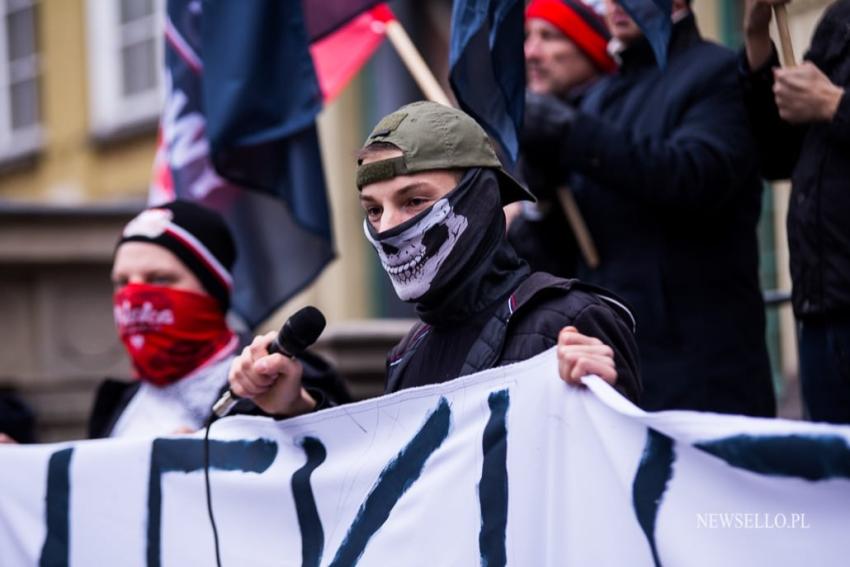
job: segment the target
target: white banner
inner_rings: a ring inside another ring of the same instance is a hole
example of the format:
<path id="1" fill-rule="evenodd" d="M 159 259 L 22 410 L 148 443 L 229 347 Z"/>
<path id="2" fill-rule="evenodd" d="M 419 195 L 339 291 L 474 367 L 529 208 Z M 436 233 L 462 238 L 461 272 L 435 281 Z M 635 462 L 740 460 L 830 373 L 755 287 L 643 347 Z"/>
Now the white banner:
<path id="1" fill-rule="evenodd" d="M 568 387 L 558 379 L 554 349 L 524 363 L 285 421 L 246 417 L 227 418 L 213 425 L 209 448 L 209 476 L 222 565 L 523 566 L 664 566 L 845 565 L 850 553 L 850 428 L 689 412 L 642 413 L 596 377 L 587 379 L 588 389 Z M 53 445 L 0 447 L 0 564 L 4 566 L 215 566 L 215 542 L 208 514 L 204 478 L 204 440 L 200 435 L 140 441 L 106 440 Z"/>

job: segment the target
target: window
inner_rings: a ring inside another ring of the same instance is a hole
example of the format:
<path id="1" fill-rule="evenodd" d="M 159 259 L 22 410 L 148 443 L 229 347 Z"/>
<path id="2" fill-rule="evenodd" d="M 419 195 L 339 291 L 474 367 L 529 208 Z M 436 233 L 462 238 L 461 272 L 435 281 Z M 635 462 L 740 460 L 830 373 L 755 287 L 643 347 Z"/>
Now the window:
<path id="1" fill-rule="evenodd" d="M 2 18 L 0 29 L 0 91 L 0 158 L 12 158 L 33 152 L 40 145 L 41 135 L 40 123 L 41 119 L 39 91 L 39 58 L 36 31 L 37 6 L 34 0 L 0 0 L 0 11 Z"/>
<path id="2" fill-rule="evenodd" d="M 164 0 L 87 0 L 90 106 L 91 128 L 96 137 L 108 137 L 126 129 L 148 124 L 155 124 L 160 111 L 162 99 L 163 36 Z"/>

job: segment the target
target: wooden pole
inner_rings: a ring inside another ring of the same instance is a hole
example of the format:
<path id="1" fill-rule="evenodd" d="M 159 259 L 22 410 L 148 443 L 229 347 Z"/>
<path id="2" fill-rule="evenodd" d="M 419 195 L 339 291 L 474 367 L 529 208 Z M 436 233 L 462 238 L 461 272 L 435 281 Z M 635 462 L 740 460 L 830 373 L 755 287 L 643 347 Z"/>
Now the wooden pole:
<path id="1" fill-rule="evenodd" d="M 439 84 L 402 25 L 397 20 L 393 19 L 386 23 L 386 35 L 427 99 L 451 107 L 452 103 Z"/>
<path id="2" fill-rule="evenodd" d="M 448 97 L 436 79 L 403 27 L 397 20 L 393 19 L 386 23 L 386 32 L 389 40 L 427 99 L 448 106 L 453 106 Z M 557 193 L 559 202 L 564 212 L 568 222 L 576 237 L 582 255 L 588 266 L 594 269 L 599 265 L 599 257 L 591 236 L 570 189 L 564 186 L 558 188 Z"/>
<path id="3" fill-rule="evenodd" d="M 783 58 L 784 67 L 788 67 L 796 65 L 791 38 L 786 7 L 785 5 L 777 5 L 773 7 Z"/>
<path id="4" fill-rule="evenodd" d="M 598 252 L 571 190 L 566 186 L 560 186 L 557 190 L 558 198 L 569 224 L 573 231 L 582 256 L 587 264 L 592 269 L 596 269 L 600 262 Z"/>

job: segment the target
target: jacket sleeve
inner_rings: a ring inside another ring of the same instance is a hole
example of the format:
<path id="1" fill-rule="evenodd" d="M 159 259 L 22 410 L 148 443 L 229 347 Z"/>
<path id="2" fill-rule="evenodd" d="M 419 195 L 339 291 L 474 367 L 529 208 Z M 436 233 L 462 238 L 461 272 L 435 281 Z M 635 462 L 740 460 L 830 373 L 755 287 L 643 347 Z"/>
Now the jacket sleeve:
<path id="1" fill-rule="evenodd" d="M 353 400 L 347 387 L 335 369 L 322 357 L 309 351 L 305 351 L 296 357 L 303 367 L 302 386 L 313 398 L 317 402 L 313 412 L 351 402 Z M 250 399 L 240 399 L 234 407 L 231 413 L 233 415 L 256 415 L 273 418 L 279 420 L 289 419 L 289 416 L 278 416 L 266 413 Z M 226 380 L 222 392 L 227 390 Z M 210 416 L 214 421 L 218 417 Z"/>
<path id="2" fill-rule="evenodd" d="M 87 426 L 88 438 L 93 439 L 104 438 L 109 436 L 118 419 L 140 387 L 140 381 L 129 382 L 111 379 L 106 379 L 99 385 L 95 395 L 92 410 L 90 414 Z"/>
<path id="3" fill-rule="evenodd" d="M 4 433 L 19 443 L 31 443 L 35 442 L 35 417 L 31 409 L 25 402 L 12 392 L 0 390 L 0 433 Z"/>
<path id="4" fill-rule="evenodd" d="M 760 172 L 764 178 L 772 180 L 789 178 L 800 154 L 805 127 L 791 125 L 780 118 L 773 92 L 773 69 L 780 66 L 777 52 L 774 45 L 770 60 L 756 70 L 750 69 L 745 53 L 742 49 L 738 58 L 738 73 L 742 85 L 747 113 L 756 141 Z"/>
<path id="5" fill-rule="evenodd" d="M 561 154 L 567 168 L 591 179 L 611 190 L 628 195 L 670 212 L 721 207 L 753 176 L 756 167 L 752 136 L 748 126 L 739 83 L 735 72 L 734 56 L 724 53 L 702 65 L 684 69 L 676 80 L 681 89 L 679 107 L 645 108 L 647 112 L 664 112 L 666 120 L 675 121 L 664 136 L 613 123 L 605 118 L 579 111 L 565 140 L 566 149 Z M 658 105 L 669 104 L 659 100 Z"/>
<path id="6" fill-rule="evenodd" d="M 317 402 L 316 411 L 330 407 L 334 407 L 353 401 L 349 390 L 334 368 L 323 358 L 318 355 L 305 351 L 298 358 L 302 364 L 304 371 L 302 378 L 302 385 Z"/>
<path id="7" fill-rule="evenodd" d="M 842 85 L 844 89 L 844 93 L 840 102 L 836 113 L 828 126 L 828 134 L 832 140 L 838 143 L 846 145 L 850 144 L 850 85 Z"/>
<path id="8" fill-rule="evenodd" d="M 642 389 L 639 366 L 638 350 L 634 335 L 628 323 L 611 308 L 603 304 L 594 303 L 588 306 L 578 313 L 573 324 L 582 334 L 597 338 L 613 349 L 617 374 L 617 379 L 615 387 L 618 391 L 633 402 L 638 403 Z"/>
<path id="9" fill-rule="evenodd" d="M 522 361 L 551 348 L 557 344 L 560 331 L 567 326 L 575 326 L 582 334 L 599 339 L 614 350 L 618 377 L 614 388 L 637 404 L 642 387 L 640 380 L 638 352 L 630 320 L 603 301 L 595 291 L 571 288 L 567 293 L 547 291 L 536 294 L 533 299 L 523 305 L 520 312 L 511 319 L 508 338 L 502 353 L 500 364 L 504 365 Z"/>

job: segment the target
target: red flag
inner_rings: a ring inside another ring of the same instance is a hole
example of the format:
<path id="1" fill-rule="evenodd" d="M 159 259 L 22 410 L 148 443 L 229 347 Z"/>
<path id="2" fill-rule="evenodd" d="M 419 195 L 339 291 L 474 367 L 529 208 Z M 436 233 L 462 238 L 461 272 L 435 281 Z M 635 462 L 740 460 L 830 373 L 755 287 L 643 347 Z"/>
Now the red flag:
<path id="1" fill-rule="evenodd" d="M 386 23 L 394 19 L 393 13 L 386 4 L 381 4 L 356 17 L 339 29 L 311 44 L 310 50 L 316 72 L 325 103 L 329 102 L 337 96 L 377 49 L 385 35 Z"/>
<path id="2" fill-rule="evenodd" d="M 270 312 L 314 279 L 334 256 L 326 193 L 314 120 L 322 106 L 339 94 L 383 40 L 385 23 L 394 17 L 385 5 L 377 6 L 379 0 L 304 0 L 302 6 L 312 17 L 312 26 L 320 32 L 311 33 L 297 4 L 268 0 L 236 8 L 226 0 L 205 2 L 203 12 L 194 0 L 169 0 L 166 28 L 167 96 L 149 196 L 151 204 L 180 197 L 200 201 L 220 211 L 231 226 L 239 252 L 234 278 L 240 282 L 233 300 L 234 309 L 252 327 L 267 317 Z M 231 144 L 219 159 L 226 155 L 226 181 L 212 166 L 210 149 L 216 135 L 219 144 Z M 266 60 L 285 63 L 274 68 L 287 69 L 287 75 L 268 76 L 258 64 Z M 244 88 L 245 96 L 227 98 L 216 87 L 226 77 L 232 89 Z M 303 32 L 280 37 L 280 30 L 295 25 Z M 227 41 L 214 41 L 231 35 L 237 38 L 235 53 Z M 286 258 L 286 262 L 265 262 L 266 258 Z M 275 159 L 264 159 L 271 153 Z"/>

